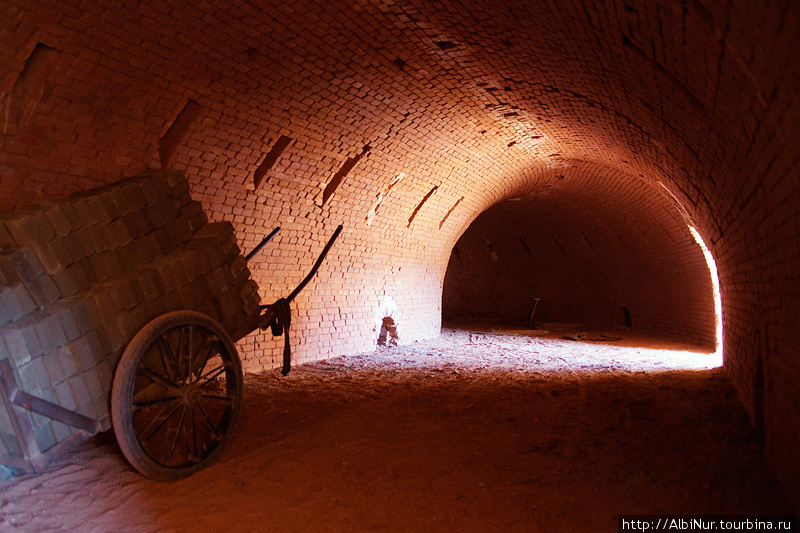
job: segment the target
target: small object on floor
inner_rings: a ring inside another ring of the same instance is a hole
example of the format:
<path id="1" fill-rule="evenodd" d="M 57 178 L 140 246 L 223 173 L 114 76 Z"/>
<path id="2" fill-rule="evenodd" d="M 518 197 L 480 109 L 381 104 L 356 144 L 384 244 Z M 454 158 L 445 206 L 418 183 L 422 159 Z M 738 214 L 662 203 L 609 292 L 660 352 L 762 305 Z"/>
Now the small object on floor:
<path id="1" fill-rule="evenodd" d="M 560 337 L 565 340 L 581 341 L 602 342 L 607 342 L 618 341 L 622 340 L 622 337 L 612 336 L 604 334 L 590 335 L 585 332 L 581 332 L 574 335 L 568 335 Z"/>
<path id="2" fill-rule="evenodd" d="M 394 346 L 398 346 L 399 336 L 397 329 L 397 325 L 391 317 L 384 317 L 382 320 L 382 324 L 378 340 L 378 346 L 384 346 L 389 345 Z"/>
<path id="3" fill-rule="evenodd" d="M 601 333 L 601 334 L 589 336 L 585 336 L 583 340 L 589 341 L 602 342 L 617 341 L 622 340 L 622 337 L 615 336 L 611 336 Z"/>
<path id="4" fill-rule="evenodd" d="M 534 306 L 528 321 L 528 326 L 532 326 L 534 324 L 533 320 L 538 304 L 541 299 L 539 298 L 535 298 L 534 301 Z"/>
<path id="5" fill-rule="evenodd" d="M 567 331 L 580 331 L 588 329 L 587 324 L 583 323 L 550 322 L 537 322 L 537 327 L 544 329 L 552 330 Z"/>

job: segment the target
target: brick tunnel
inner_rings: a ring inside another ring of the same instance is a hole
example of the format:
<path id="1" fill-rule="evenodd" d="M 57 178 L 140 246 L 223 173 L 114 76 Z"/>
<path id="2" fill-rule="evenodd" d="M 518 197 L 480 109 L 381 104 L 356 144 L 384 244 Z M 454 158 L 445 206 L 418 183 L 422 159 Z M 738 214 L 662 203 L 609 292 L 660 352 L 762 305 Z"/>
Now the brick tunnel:
<path id="1" fill-rule="evenodd" d="M 358 354 L 375 348 L 380 322 L 390 308 L 403 345 L 438 337 L 444 317 L 525 323 L 539 297 L 539 318 L 553 322 L 583 322 L 599 327 L 628 326 L 667 333 L 713 349 L 717 341 L 711 278 L 690 226 L 701 235 L 717 265 L 722 303 L 724 367 L 752 424 L 762 429 L 766 456 L 796 508 L 800 503 L 800 363 L 796 331 L 800 310 L 800 187 L 798 163 L 800 63 L 795 47 L 800 37 L 800 5 L 789 0 L 760 4 L 738 0 L 506 2 L 415 1 L 169 2 L 8 0 L 0 6 L 0 209 L 11 215 L 156 169 L 181 170 L 209 222 L 230 221 L 239 249 L 249 251 L 275 226 L 283 227 L 274 244 L 249 266 L 263 303 L 287 295 L 303 277 L 338 224 L 346 229 L 310 288 L 297 297 L 292 325 L 293 356 L 298 363 Z M 284 343 L 267 332 L 255 332 L 237 344 L 246 373 L 278 367 Z"/>

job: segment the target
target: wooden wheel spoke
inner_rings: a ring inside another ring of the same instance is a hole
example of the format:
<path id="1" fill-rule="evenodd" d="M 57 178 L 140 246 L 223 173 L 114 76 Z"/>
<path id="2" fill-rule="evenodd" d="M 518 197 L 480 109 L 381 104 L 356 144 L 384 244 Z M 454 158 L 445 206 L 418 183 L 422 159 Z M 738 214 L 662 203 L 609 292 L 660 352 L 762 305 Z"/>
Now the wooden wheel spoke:
<path id="1" fill-rule="evenodd" d="M 159 355 L 163 366 L 164 367 L 164 371 L 171 381 L 173 379 L 167 359 L 162 345 L 163 343 L 158 341 L 161 339 L 157 339 L 157 340 L 154 344 Z"/>
<path id="2" fill-rule="evenodd" d="M 166 378 L 145 367 L 142 367 L 138 369 L 139 374 L 141 374 L 148 378 L 152 381 L 162 386 L 168 390 L 178 388 L 178 385 L 169 379 Z"/>
<path id="3" fill-rule="evenodd" d="M 173 381 L 177 380 L 177 375 L 178 370 L 174 352 L 166 337 L 162 335 L 156 339 L 155 343 L 159 352 L 167 374 L 170 380 Z M 174 372 L 170 370 L 170 366 L 167 360 L 168 357 L 172 360 Z"/>
<path id="4" fill-rule="evenodd" d="M 180 327 L 179 332 L 177 350 L 176 357 L 177 355 L 177 361 L 176 363 L 178 376 L 176 377 L 181 381 L 179 382 L 185 383 L 186 377 L 183 372 L 181 363 L 184 344 L 184 333 L 189 327 Z"/>
<path id="5" fill-rule="evenodd" d="M 170 396 L 156 399 L 152 399 L 141 401 L 136 401 L 134 398 L 133 405 L 138 408 L 145 407 L 151 407 L 154 405 L 160 404 L 181 398 L 178 396 Z"/>
<path id="6" fill-rule="evenodd" d="M 131 403 L 135 406 L 144 407 L 164 402 L 181 396 L 176 387 L 166 387 L 163 383 L 154 381 L 146 386 L 139 386 L 133 395 Z"/>
<path id="7" fill-rule="evenodd" d="M 167 423 L 164 436 L 161 447 L 160 464 L 166 464 L 164 458 L 169 440 L 169 438 L 172 426 L 172 421 L 171 416 L 167 420 L 166 419 Z"/>
<path id="8" fill-rule="evenodd" d="M 150 424 L 148 424 L 148 430 L 154 419 L 160 419 L 165 411 L 169 406 L 162 403 L 159 408 L 158 412 L 154 416 L 154 418 L 152 414 L 150 420 Z M 136 403 L 131 403 L 134 408 L 132 411 L 132 416 L 134 416 L 141 413 L 142 411 L 141 407 L 137 406 Z"/>
<path id="9" fill-rule="evenodd" d="M 225 401 L 226 402 L 231 403 L 235 400 L 231 397 L 226 395 L 204 394 L 200 396 L 203 398 L 217 400 Z"/>
<path id="10" fill-rule="evenodd" d="M 195 329 L 193 325 L 188 326 L 188 342 L 187 340 L 188 348 L 187 352 L 188 362 L 187 371 L 185 379 L 191 381 L 193 366 L 193 353 L 192 340 L 194 329 Z"/>
<path id="11" fill-rule="evenodd" d="M 159 422 L 161 412 L 158 416 L 154 417 L 143 433 L 142 438 L 141 436 L 140 441 L 142 444 L 146 444 L 153 436 L 167 421 L 171 419 L 172 415 L 177 411 L 181 404 L 177 404 L 169 413 L 166 417 L 165 417 L 150 431 L 151 426 Z"/>
<path id="12" fill-rule="evenodd" d="M 196 406 L 203 417 L 199 420 L 213 433 L 218 441 L 221 437 L 220 433 L 208 415 L 205 411 L 200 403 L 197 403 Z"/>
<path id="13" fill-rule="evenodd" d="M 199 381 L 215 347 L 218 341 L 219 340 L 214 336 L 206 338 L 206 343 L 200 351 L 200 353 L 206 352 L 202 360 L 202 364 L 197 372 L 196 371 L 197 379 L 194 381 Z"/>
<path id="14" fill-rule="evenodd" d="M 224 364 L 211 371 L 205 376 L 200 377 L 198 380 L 199 385 L 202 387 L 208 384 L 217 377 L 224 371 L 228 368 L 228 364 Z M 203 380 L 201 384 L 200 380 Z"/>
<path id="15" fill-rule="evenodd" d="M 178 426 L 175 431 L 175 436 L 172 442 L 169 453 L 166 460 L 168 464 L 171 460 L 181 432 L 183 425 L 187 408 L 186 406 L 183 406 L 178 424 Z"/>

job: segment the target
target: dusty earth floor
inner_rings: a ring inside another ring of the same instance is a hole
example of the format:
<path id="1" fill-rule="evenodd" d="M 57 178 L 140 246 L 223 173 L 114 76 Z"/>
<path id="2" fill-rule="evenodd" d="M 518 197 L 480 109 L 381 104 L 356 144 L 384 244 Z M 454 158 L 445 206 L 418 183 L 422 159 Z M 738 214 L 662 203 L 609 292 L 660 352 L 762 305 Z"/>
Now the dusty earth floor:
<path id="1" fill-rule="evenodd" d="M 722 369 L 662 370 L 670 367 L 703 366 L 702 354 L 624 346 L 640 344 L 674 350 L 679 345 L 624 333 L 621 343 L 564 341 L 559 333 L 537 338 L 522 330 L 445 330 L 439 339 L 296 367 L 286 379 L 276 371 L 247 377 L 242 417 L 230 445 L 215 465 L 179 483 L 163 483 L 146 480 L 127 465 L 110 434 L 99 435 L 42 472 L 0 484 L 0 531 L 139 532 L 390 531 L 617 532 L 617 514 L 791 513 L 791 508 L 766 463 L 732 387 Z"/>

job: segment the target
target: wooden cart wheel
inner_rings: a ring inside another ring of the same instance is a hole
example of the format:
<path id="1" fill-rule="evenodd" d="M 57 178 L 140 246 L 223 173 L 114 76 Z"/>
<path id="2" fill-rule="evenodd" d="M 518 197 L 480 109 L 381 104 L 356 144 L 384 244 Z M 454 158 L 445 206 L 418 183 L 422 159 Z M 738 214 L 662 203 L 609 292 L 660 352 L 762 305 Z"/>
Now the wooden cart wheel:
<path id="1" fill-rule="evenodd" d="M 215 460 L 231 436 L 240 411 L 242 395 L 242 375 L 241 364 L 230 336 L 215 320 L 201 313 L 186 310 L 167 313 L 151 321 L 135 335 L 124 351 L 114 377 L 111 394 L 111 418 L 118 443 L 128 461 L 145 476 L 158 480 L 169 481 L 184 478 L 206 467 Z"/>

